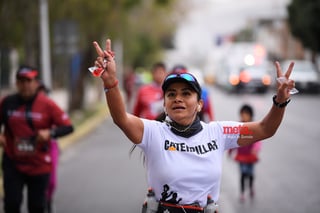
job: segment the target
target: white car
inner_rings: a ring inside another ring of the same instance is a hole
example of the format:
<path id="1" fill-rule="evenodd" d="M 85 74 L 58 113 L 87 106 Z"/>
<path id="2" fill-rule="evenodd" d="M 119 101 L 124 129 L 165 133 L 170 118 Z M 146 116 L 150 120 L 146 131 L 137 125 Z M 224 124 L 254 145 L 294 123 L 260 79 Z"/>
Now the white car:
<path id="1" fill-rule="evenodd" d="M 295 64 L 292 72 L 290 78 L 294 80 L 296 89 L 297 89 L 302 92 L 306 92 L 319 93 L 320 89 L 320 80 L 319 71 L 318 73 L 315 66 L 311 61 L 307 60 L 284 60 L 281 65 L 284 70 L 288 68 L 289 64 L 293 61 Z"/>

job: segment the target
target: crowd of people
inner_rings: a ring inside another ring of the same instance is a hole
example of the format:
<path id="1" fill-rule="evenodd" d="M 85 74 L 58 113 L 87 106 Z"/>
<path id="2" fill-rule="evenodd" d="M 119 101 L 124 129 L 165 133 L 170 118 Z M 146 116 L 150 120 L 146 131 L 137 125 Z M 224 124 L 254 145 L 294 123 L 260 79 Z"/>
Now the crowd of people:
<path id="1" fill-rule="evenodd" d="M 222 167 L 222 158 L 227 149 L 230 156 L 234 156 L 240 167 L 240 200 L 245 201 L 245 190 L 248 181 L 250 198 L 254 198 L 254 164 L 258 162 L 258 155 L 261 145 L 261 141 L 274 135 L 281 123 L 287 105 L 290 101 L 290 89 L 294 87 L 294 81 L 289 79 L 294 65 L 293 63 L 283 72 L 278 62 L 274 63 L 278 77 L 286 77 L 287 81 L 279 82 L 276 93 L 271 100 L 270 110 L 261 121 L 253 121 L 253 108 L 249 105 L 244 105 L 240 110 L 240 121 L 214 121 L 214 117 L 211 96 L 205 86 L 183 65 L 176 65 L 168 72 L 165 63 L 159 62 L 154 64 L 151 70 L 152 82 L 140 87 L 134 97 L 134 105 L 132 112 L 127 112 L 125 103 L 118 86 L 117 71 L 111 46 L 111 41 L 107 39 L 105 49 L 101 48 L 97 42 L 93 43 L 98 56 L 94 63 L 95 67 L 103 70 L 100 77 L 103 83 L 107 105 L 114 123 L 122 130 L 135 147 L 139 147 L 145 156 L 147 173 L 147 184 L 154 197 L 155 203 L 151 204 L 146 201 L 143 211 L 150 212 L 190 212 L 217 212 L 217 205 L 219 198 Z M 29 212 L 37 213 L 52 212 L 52 202 L 57 180 L 56 174 L 59 152 L 57 138 L 72 133 L 74 129 L 71 121 L 67 114 L 52 100 L 47 95 L 48 91 L 39 78 L 39 73 L 37 69 L 27 66 L 21 66 L 16 72 L 16 82 L 17 92 L 1 99 L 0 106 L 0 144 L 3 148 L 2 165 L 4 192 L 4 212 L 9 213 L 19 213 L 22 204 L 24 186 L 28 188 L 28 195 L 27 205 Z M 229 129 L 237 128 L 240 126 L 248 131 L 225 132 Z M 129 99 L 134 96 L 131 92 Z"/>

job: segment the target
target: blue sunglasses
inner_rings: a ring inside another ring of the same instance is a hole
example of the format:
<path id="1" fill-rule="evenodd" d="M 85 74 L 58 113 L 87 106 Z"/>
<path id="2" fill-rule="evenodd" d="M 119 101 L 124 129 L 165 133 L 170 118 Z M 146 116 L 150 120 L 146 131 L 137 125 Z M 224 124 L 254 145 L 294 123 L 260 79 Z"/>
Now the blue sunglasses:
<path id="1" fill-rule="evenodd" d="M 181 78 L 186 80 L 190 82 L 197 82 L 197 81 L 194 76 L 188 73 L 179 73 L 177 74 L 171 74 L 166 77 L 165 81 L 166 81 L 173 78 Z"/>

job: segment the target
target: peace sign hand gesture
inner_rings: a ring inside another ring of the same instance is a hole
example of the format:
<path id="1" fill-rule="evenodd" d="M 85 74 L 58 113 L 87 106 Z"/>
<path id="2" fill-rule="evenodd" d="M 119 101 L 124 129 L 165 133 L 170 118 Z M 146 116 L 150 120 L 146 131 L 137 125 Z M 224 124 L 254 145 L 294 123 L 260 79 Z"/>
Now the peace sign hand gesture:
<path id="1" fill-rule="evenodd" d="M 114 85 L 117 84 L 116 72 L 116 66 L 114 58 L 114 53 L 111 49 L 111 41 L 112 40 L 108 39 L 106 41 L 106 45 L 105 50 L 102 50 L 99 44 L 95 41 L 93 43 L 94 46 L 98 55 L 97 59 L 95 61 L 94 65 L 95 65 L 93 73 L 93 76 L 95 71 L 102 72 L 97 75 L 97 76 L 101 76 L 99 77 L 103 80 L 105 88 L 111 88 L 113 84 Z"/>
<path id="2" fill-rule="evenodd" d="M 294 62 L 291 62 L 285 74 L 282 73 L 282 70 L 279 62 L 277 61 L 276 60 L 275 64 L 277 72 L 277 101 L 281 102 L 281 103 L 289 99 L 291 94 L 295 94 L 289 91 L 295 90 L 297 93 L 297 90 L 293 87 L 295 87 L 295 83 L 293 80 L 289 79 L 290 76 L 294 66 Z"/>

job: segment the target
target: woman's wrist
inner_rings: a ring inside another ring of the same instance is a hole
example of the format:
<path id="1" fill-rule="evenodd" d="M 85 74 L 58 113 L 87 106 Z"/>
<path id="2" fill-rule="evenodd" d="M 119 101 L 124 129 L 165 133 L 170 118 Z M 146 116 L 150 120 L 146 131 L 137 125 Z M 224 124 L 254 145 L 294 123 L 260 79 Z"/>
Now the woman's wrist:
<path id="1" fill-rule="evenodd" d="M 111 89 L 117 87 L 119 82 L 118 79 L 114 79 L 113 82 L 109 83 L 110 82 L 106 83 L 108 82 L 104 82 L 104 92 L 107 92 Z"/>
<path id="2" fill-rule="evenodd" d="M 286 107 L 289 102 L 292 100 L 289 99 L 285 99 L 287 100 L 280 99 L 281 101 L 278 100 L 278 96 L 276 95 L 274 95 L 273 98 L 273 103 L 276 107 L 281 108 L 282 108 Z"/>
<path id="3" fill-rule="evenodd" d="M 282 92 L 278 91 L 277 91 L 276 95 L 275 93 L 276 99 L 275 100 L 280 103 L 287 101 L 288 98 L 289 100 L 289 98 L 285 96 Z"/>

